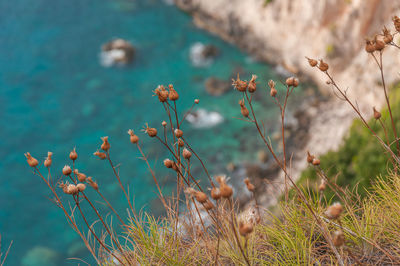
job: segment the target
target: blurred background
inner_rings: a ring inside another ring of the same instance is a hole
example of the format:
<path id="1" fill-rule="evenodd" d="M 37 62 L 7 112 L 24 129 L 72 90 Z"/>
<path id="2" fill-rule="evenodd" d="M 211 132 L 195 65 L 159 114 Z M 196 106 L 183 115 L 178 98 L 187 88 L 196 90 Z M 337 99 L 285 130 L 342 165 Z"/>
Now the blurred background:
<path id="1" fill-rule="evenodd" d="M 274 67 L 257 61 L 237 48 L 206 32 L 195 27 L 190 17 L 166 0 L 131 0 L 77 1 L 16 0 L 0 2 L 0 116 L 0 229 L 3 247 L 14 241 L 6 265 L 52 265 L 77 264 L 76 260 L 64 259 L 77 257 L 92 261 L 78 236 L 68 225 L 62 213 L 49 199 L 49 191 L 39 177 L 34 175 L 25 160 L 24 153 L 28 151 L 42 163 L 49 150 L 53 152 L 53 175 L 60 178 L 63 165 L 71 163 L 67 155 L 75 146 L 79 156 L 75 167 L 97 180 L 103 192 L 121 213 L 127 208 L 126 203 L 109 166 L 92 155 L 99 147 L 102 136 L 109 136 L 112 160 L 121 165 L 120 171 L 123 182 L 129 185 L 137 210 L 146 210 L 158 216 L 162 211 L 155 193 L 155 186 L 144 162 L 140 158 L 136 148 L 130 144 L 127 130 L 131 128 L 139 135 L 166 195 L 174 189 L 174 176 L 161 166 L 166 153 L 163 148 L 140 131 L 146 123 L 160 129 L 162 121 L 167 118 L 162 107 L 152 92 L 159 84 L 173 83 L 180 96 L 177 108 L 182 114 L 189 109 L 195 98 L 200 99 L 195 119 L 184 123 L 185 135 L 195 150 L 204 158 L 213 174 L 226 173 L 226 165 L 258 160 L 256 151 L 260 149 L 256 138 L 247 136 L 253 129 L 251 125 L 235 118 L 240 117 L 239 98 L 230 85 L 232 77 L 239 73 L 248 80 L 252 73 L 259 75 L 260 87 L 265 89 L 268 79 L 283 80 Z M 267 127 L 273 132 L 276 110 L 270 103 L 260 102 L 255 105 Z M 114 40 L 121 38 L 128 54 L 113 50 Z M 200 180 L 204 177 L 198 165 L 194 165 L 194 172 Z M 267 95 L 268 91 L 261 88 L 255 97 Z M 295 94 L 301 96 L 301 88 Z"/>

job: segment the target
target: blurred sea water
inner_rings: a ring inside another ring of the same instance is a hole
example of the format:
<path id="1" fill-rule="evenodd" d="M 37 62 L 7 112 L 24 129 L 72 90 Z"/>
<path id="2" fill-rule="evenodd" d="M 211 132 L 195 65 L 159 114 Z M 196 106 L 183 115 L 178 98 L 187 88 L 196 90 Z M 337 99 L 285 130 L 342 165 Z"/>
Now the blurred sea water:
<path id="1" fill-rule="evenodd" d="M 227 80 L 239 70 L 245 73 L 244 78 L 250 78 L 250 73 L 256 73 L 260 78 L 258 98 L 269 94 L 265 89 L 267 79 L 278 79 L 271 66 L 251 60 L 248 55 L 240 51 L 235 47 L 195 27 L 190 17 L 169 3 L 157 0 L 52 1 L 40 0 L 16 0 L 12 1 L 0 1 L 0 167 L 0 231 L 3 249 L 12 240 L 14 241 L 6 265 L 44 265 L 42 260 L 60 265 L 74 265 L 78 262 L 65 259 L 69 257 L 82 257 L 92 263 L 78 236 L 68 225 L 62 213 L 49 199 L 50 193 L 38 176 L 34 176 L 25 161 L 23 154 L 28 151 L 42 161 L 49 150 L 53 152 L 53 177 L 60 178 L 62 166 L 70 163 L 68 156 L 70 150 L 76 146 L 79 156 L 76 167 L 88 175 L 93 176 L 108 199 L 124 214 L 127 205 L 110 169 L 104 161 L 97 160 L 92 154 L 101 144 L 100 136 L 109 136 L 112 147 L 111 154 L 114 162 L 120 164 L 120 172 L 123 182 L 129 185 L 137 210 L 145 210 L 157 215 L 162 211 L 155 192 L 156 188 L 144 162 L 140 158 L 136 148 L 130 144 L 127 130 L 132 127 L 139 136 L 166 194 L 170 194 L 175 187 L 174 175 L 162 167 L 162 161 L 167 155 L 163 147 L 140 132 L 146 122 L 150 125 L 161 129 L 161 122 L 167 118 L 152 91 L 159 85 L 173 83 L 179 94 L 178 110 L 182 113 L 190 108 L 195 98 L 200 98 L 200 108 L 220 113 L 224 118 L 223 123 L 208 129 L 194 128 L 185 122 L 183 129 L 193 148 L 204 158 L 213 174 L 223 173 L 226 163 L 256 160 L 256 152 L 261 146 L 251 125 L 234 117 L 240 117 L 239 94 L 232 91 L 218 97 L 208 95 L 204 88 L 205 79 L 212 76 Z M 117 37 L 127 39 L 137 48 L 134 63 L 127 67 L 104 68 L 99 63 L 100 48 L 103 43 Z M 190 47 L 197 42 L 215 45 L 221 53 L 208 67 L 196 67 L 191 64 L 189 55 Z M 263 101 L 255 105 L 262 119 L 268 124 L 276 114 L 271 102 Z M 205 177 L 196 164 L 194 170 L 200 180 Z"/>

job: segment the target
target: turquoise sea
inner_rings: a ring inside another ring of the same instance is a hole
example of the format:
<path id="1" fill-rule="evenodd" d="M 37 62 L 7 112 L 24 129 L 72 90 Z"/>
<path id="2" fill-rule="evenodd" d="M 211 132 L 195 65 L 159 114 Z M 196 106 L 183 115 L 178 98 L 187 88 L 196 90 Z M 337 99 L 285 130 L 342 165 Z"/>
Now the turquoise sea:
<path id="1" fill-rule="evenodd" d="M 88 254 L 82 246 L 78 236 L 69 226 L 60 210 L 49 200 L 50 193 L 38 176 L 33 175 L 24 158 L 24 152 L 28 151 L 42 161 L 49 150 L 53 152 L 53 175 L 60 178 L 62 166 L 70 163 L 68 156 L 70 150 L 76 146 L 78 154 L 77 168 L 96 179 L 107 198 L 123 213 L 127 206 L 110 168 L 104 161 L 97 160 L 92 154 L 101 144 L 100 136 L 109 136 L 112 147 L 111 152 L 114 162 L 121 164 L 120 172 L 124 183 L 129 184 L 137 210 L 145 209 L 157 215 L 161 210 L 155 194 L 155 186 L 144 162 L 140 160 L 136 148 L 130 144 L 127 130 L 132 127 L 143 140 L 143 150 L 147 153 L 166 194 L 170 194 L 175 186 L 172 174 L 162 167 L 162 161 L 167 155 L 163 147 L 140 132 L 146 122 L 160 129 L 162 120 L 166 119 L 162 106 L 152 94 L 157 85 L 173 83 L 180 95 L 178 108 L 182 113 L 189 108 L 196 97 L 200 99 L 199 107 L 222 114 L 225 118 L 224 122 L 215 127 L 207 129 L 194 129 L 187 122 L 183 128 L 187 139 L 210 166 L 211 173 L 224 173 L 226 163 L 255 160 L 259 143 L 251 125 L 233 117 L 240 117 L 239 95 L 233 91 L 219 97 L 209 96 L 204 88 L 204 80 L 212 75 L 226 80 L 239 69 L 245 72 L 248 79 L 253 72 L 260 77 L 259 91 L 270 78 L 279 79 L 270 66 L 256 62 L 235 47 L 206 32 L 195 27 L 190 17 L 173 6 L 159 0 L 71 0 L 67 1 L 27 0 L 2 1 L 0 5 L 0 229 L 3 250 L 12 239 L 13 243 L 6 265 L 43 265 L 40 260 L 28 259 L 27 254 L 36 247 L 44 247 L 38 257 L 47 257 L 58 265 L 77 265 L 77 261 L 65 259 L 69 257 L 80 257 L 87 258 Z M 127 39 L 136 46 L 137 51 L 134 63 L 128 67 L 104 68 L 99 63 L 100 45 L 116 37 Z M 209 67 L 193 67 L 189 58 L 190 46 L 197 42 L 215 45 L 222 52 Z M 267 125 L 271 124 L 276 113 L 271 109 L 272 103 L 261 102 L 255 106 Z M 200 179 L 205 177 L 197 164 L 193 169 Z M 260 91 L 258 95 L 267 94 L 267 91 Z"/>

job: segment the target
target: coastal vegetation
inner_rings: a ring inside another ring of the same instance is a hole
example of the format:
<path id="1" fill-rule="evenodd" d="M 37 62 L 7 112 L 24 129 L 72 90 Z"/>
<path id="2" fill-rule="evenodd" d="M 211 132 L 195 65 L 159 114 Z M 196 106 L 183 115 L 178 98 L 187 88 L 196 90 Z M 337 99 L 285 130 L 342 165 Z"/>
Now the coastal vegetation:
<path id="1" fill-rule="evenodd" d="M 387 112 L 374 109 L 374 120 L 368 121 L 359 109 L 355 99 L 350 99 L 344 89 L 337 84 L 329 69 L 329 64 L 323 60 L 307 58 L 310 67 L 324 74 L 337 97 L 350 105 L 360 120 L 353 127 L 343 147 L 335 156 L 344 156 L 329 162 L 330 156 L 318 158 L 311 152 L 303 156 L 317 174 L 312 179 L 320 184 L 316 191 L 296 182 L 297 178 L 291 174 L 291 157 L 286 152 L 285 119 L 288 99 L 299 84 L 299 80 L 294 77 L 287 78 L 285 83 L 286 91 L 277 91 L 274 80 L 269 81 L 267 86 L 257 83 L 257 76 L 253 75 L 244 81 L 238 76 L 232 83 L 238 94 L 239 108 L 243 122 L 254 125 L 256 134 L 248 137 L 258 136 L 276 164 L 281 168 L 283 179 L 282 186 L 284 195 L 274 210 L 267 210 L 258 204 L 254 180 L 244 179 L 242 184 L 251 196 L 248 209 L 238 205 L 233 188 L 227 176 L 211 176 L 206 163 L 191 145 L 190 137 L 181 129 L 185 118 L 201 102 L 196 98 L 187 112 L 179 113 L 186 103 L 179 102 L 179 91 L 172 85 L 157 87 L 154 92 L 160 109 L 165 112 L 165 120 L 158 125 L 145 125 L 142 134 L 129 129 L 126 141 L 138 150 L 152 177 L 160 200 L 165 209 L 165 215 L 157 218 L 148 213 L 138 212 L 132 202 L 133 195 L 121 181 L 118 164 L 113 159 L 112 139 L 104 137 L 94 156 L 109 166 L 126 202 L 128 213 L 118 213 L 102 193 L 102 184 L 83 170 L 75 169 L 79 149 L 72 149 L 61 177 L 54 175 L 51 151 L 44 161 L 40 162 L 28 152 L 25 154 L 28 164 L 49 189 L 52 200 L 65 215 L 67 221 L 81 238 L 98 265 L 212 265 L 256 265 L 260 264 L 283 265 L 297 265 L 400 264 L 400 248 L 398 223 L 400 219 L 399 175 L 400 155 L 397 122 L 398 106 L 395 93 L 392 105 L 389 99 L 389 90 L 385 82 L 382 56 L 386 49 L 400 49 L 392 40 L 400 33 L 400 18 L 394 17 L 393 22 L 395 30 L 393 34 L 386 28 L 372 40 L 367 41 L 365 50 L 376 63 L 381 76 L 382 92 L 385 96 Z M 152 138 L 169 152 L 169 157 L 162 162 L 176 177 L 176 190 L 173 195 L 164 195 L 158 178 L 153 171 L 141 142 L 142 137 Z M 255 111 L 253 93 L 257 90 L 266 90 L 266 100 L 275 103 L 279 111 L 282 152 L 276 152 L 267 130 Z M 195 164 L 203 169 L 206 182 L 193 174 L 191 170 Z M 369 190 L 363 194 L 354 189 L 359 180 Z M 108 212 L 102 213 L 99 206 L 107 206 Z M 352 180 L 338 178 L 343 173 Z M 356 164 L 347 166 L 356 159 Z M 337 163 L 336 168 L 330 163 Z"/>

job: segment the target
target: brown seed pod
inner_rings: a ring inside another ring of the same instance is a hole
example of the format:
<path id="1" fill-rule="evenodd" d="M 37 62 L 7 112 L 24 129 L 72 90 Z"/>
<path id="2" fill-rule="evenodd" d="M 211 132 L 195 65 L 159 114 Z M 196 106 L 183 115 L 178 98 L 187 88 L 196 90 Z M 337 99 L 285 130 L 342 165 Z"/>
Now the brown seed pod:
<path id="1" fill-rule="evenodd" d="M 306 57 L 310 66 L 313 67 L 317 66 L 318 62 L 317 60 Z"/>
<path id="2" fill-rule="evenodd" d="M 233 193 L 233 189 L 228 185 L 224 183 L 221 183 L 220 188 L 220 192 L 222 197 L 225 198 L 229 198 L 231 197 Z"/>
<path id="3" fill-rule="evenodd" d="M 221 194 L 219 188 L 215 187 L 214 186 L 211 190 L 211 197 L 215 200 L 217 200 L 221 198 Z"/>
<path id="4" fill-rule="evenodd" d="M 212 202 L 208 200 L 203 204 L 203 206 L 206 210 L 210 210 L 214 208 L 214 206 Z"/>
<path id="5" fill-rule="evenodd" d="M 179 147 L 183 147 L 184 146 L 184 142 L 180 137 L 178 140 L 178 145 Z"/>
<path id="6" fill-rule="evenodd" d="M 332 239 L 334 246 L 338 247 L 342 246 L 345 242 L 345 238 L 343 232 L 340 230 L 338 230 L 333 233 L 333 241 Z"/>
<path id="7" fill-rule="evenodd" d="M 163 121 L 162 124 L 163 127 L 166 127 L 167 126 L 167 122 L 165 121 Z"/>
<path id="8" fill-rule="evenodd" d="M 179 99 L 179 95 L 175 89 L 174 88 L 172 84 L 170 84 L 169 87 L 169 95 L 168 95 L 170 100 L 173 101 L 175 101 Z"/>
<path id="9" fill-rule="evenodd" d="M 44 166 L 48 168 L 49 167 L 51 166 L 52 162 L 52 154 L 53 154 L 52 152 L 48 152 L 48 155 L 44 162 Z"/>
<path id="10" fill-rule="evenodd" d="M 374 47 L 375 45 L 375 50 L 380 51 L 384 49 L 386 44 L 385 43 L 385 42 L 376 38 L 375 41 L 375 43 Z"/>
<path id="11" fill-rule="evenodd" d="M 163 85 L 159 85 L 155 90 L 154 92 L 156 96 L 157 95 L 160 102 L 166 102 L 168 99 L 169 93 L 165 88 Z"/>
<path id="12" fill-rule="evenodd" d="M 87 181 L 91 187 L 97 191 L 98 191 L 99 187 L 97 183 L 98 182 L 93 181 L 92 177 L 88 177 L 87 180 Z"/>
<path id="13" fill-rule="evenodd" d="M 103 160 L 107 158 L 107 155 L 103 152 L 102 152 L 97 151 L 92 154 L 96 156 L 100 159 Z"/>
<path id="14" fill-rule="evenodd" d="M 245 178 L 244 180 L 244 184 L 245 183 L 247 188 L 250 192 L 254 192 L 255 190 L 255 186 L 250 182 L 249 178 Z"/>
<path id="15" fill-rule="evenodd" d="M 134 131 L 130 129 L 129 128 L 128 133 L 130 136 L 130 141 L 133 145 L 134 144 L 138 143 L 139 139 L 139 138 L 135 133 L 134 135 Z"/>
<path id="16" fill-rule="evenodd" d="M 384 36 L 383 41 L 387 44 L 391 43 L 393 40 L 393 36 L 390 32 L 385 26 L 383 29 L 383 34 Z"/>
<path id="17" fill-rule="evenodd" d="M 379 120 L 381 117 L 381 113 L 379 111 L 378 112 L 374 106 L 373 108 L 373 112 L 374 114 L 373 115 L 376 120 Z"/>
<path id="18" fill-rule="evenodd" d="M 77 170 L 79 169 L 75 169 L 73 172 L 77 177 L 77 179 L 81 182 L 85 182 L 87 177 L 86 176 L 84 173 L 81 173 Z"/>
<path id="19" fill-rule="evenodd" d="M 76 148 L 75 148 L 70 152 L 69 157 L 72 161 L 75 161 L 78 157 L 78 155 L 76 151 Z"/>
<path id="20" fill-rule="evenodd" d="M 294 77 L 290 77 L 286 79 L 286 85 L 289 86 L 294 86 L 295 82 L 295 78 Z"/>
<path id="21" fill-rule="evenodd" d="M 400 32 L 400 18 L 397 16 L 395 16 L 392 18 L 393 22 L 393 23 L 395 27 L 396 31 Z"/>
<path id="22" fill-rule="evenodd" d="M 325 214 L 327 218 L 332 220 L 335 219 L 339 218 L 343 210 L 343 208 L 341 204 L 337 202 L 328 207 L 324 214 Z"/>
<path id="23" fill-rule="evenodd" d="M 239 225 L 239 233 L 243 236 L 245 237 L 253 231 L 253 225 L 250 223 L 246 223 L 240 222 Z"/>
<path id="24" fill-rule="evenodd" d="M 175 128 L 174 133 L 177 138 L 181 138 L 183 135 L 183 131 L 180 129 L 176 129 Z"/>
<path id="25" fill-rule="evenodd" d="M 153 137 L 157 136 L 157 129 L 155 128 L 151 128 L 147 126 L 149 125 L 146 125 L 145 132 L 146 134 L 147 132 L 148 136 Z"/>
<path id="26" fill-rule="evenodd" d="M 321 71 L 324 72 L 328 70 L 329 69 L 329 65 L 326 63 L 321 59 L 320 60 L 319 66 L 318 66 Z"/>
<path id="27" fill-rule="evenodd" d="M 187 160 L 191 158 L 192 154 L 188 149 L 184 148 L 182 152 L 182 156 L 186 159 L 187 159 Z"/>
<path id="28" fill-rule="evenodd" d="M 270 95 L 271 97 L 275 97 L 277 94 L 277 89 L 276 91 L 275 87 L 272 87 L 270 90 Z"/>
<path id="29" fill-rule="evenodd" d="M 242 107 L 241 108 L 241 114 L 245 117 L 249 117 L 249 110 L 244 106 Z"/>
<path id="30" fill-rule="evenodd" d="M 367 39 L 366 41 L 365 50 L 368 53 L 373 53 L 375 50 L 375 46 L 371 41 Z"/>
<path id="31" fill-rule="evenodd" d="M 66 164 L 62 170 L 62 172 L 65 176 L 69 176 L 72 172 L 72 170 L 70 166 L 67 165 Z"/>
<path id="32" fill-rule="evenodd" d="M 101 146 L 101 149 L 105 151 L 108 151 L 109 150 L 111 146 L 109 142 L 108 141 L 108 136 L 103 137 L 101 138 L 103 142 Z"/>
<path id="33" fill-rule="evenodd" d="M 320 184 L 318 188 L 319 191 L 323 192 L 326 188 L 326 183 L 324 179 L 322 179 Z"/>
<path id="34" fill-rule="evenodd" d="M 320 160 L 318 158 L 314 158 L 312 162 L 313 165 L 316 166 L 320 165 Z"/>
<path id="35" fill-rule="evenodd" d="M 201 203 L 205 203 L 208 199 L 207 195 L 204 192 L 198 191 L 195 192 L 195 197 L 198 202 Z"/>
<path id="36" fill-rule="evenodd" d="M 39 164 L 38 160 L 31 156 L 32 155 L 28 152 L 24 154 L 27 159 L 27 162 L 30 167 L 35 167 Z"/>
<path id="37" fill-rule="evenodd" d="M 78 193 L 79 192 L 77 186 L 73 184 L 69 184 L 71 185 L 68 185 L 66 190 L 67 192 L 67 194 L 74 195 Z"/>
<path id="38" fill-rule="evenodd" d="M 86 188 L 86 185 L 82 183 L 78 183 L 76 186 L 79 192 L 83 192 Z"/>
<path id="39" fill-rule="evenodd" d="M 231 80 L 233 81 L 232 85 L 236 88 L 235 89 L 241 92 L 245 92 L 247 88 L 248 85 L 246 81 L 244 81 L 240 80 L 239 75 L 238 73 L 237 75 L 237 79 L 235 80 Z"/>
<path id="40" fill-rule="evenodd" d="M 312 163 L 315 156 L 314 156 L 309 153 L 309 151 L 307 151 L 307 162 L 311 164 Z"/>
<path id="41" fill-rule="evenodd" d="M 255 81 L 257 77 L 256 75 L 252 75 L 252 77 L 250 81 L 249 82 L 248 86 L 248 90 L 250 93 L 254 93 L 256 90 L 256 83 Z"/>
<path id="42" fill-rule="evenodd" d="M 174 163 L 173 161 L 169 159 L 165 159 L 163 162 L 166 167 L 168 168 L 172 168 Z"/>

